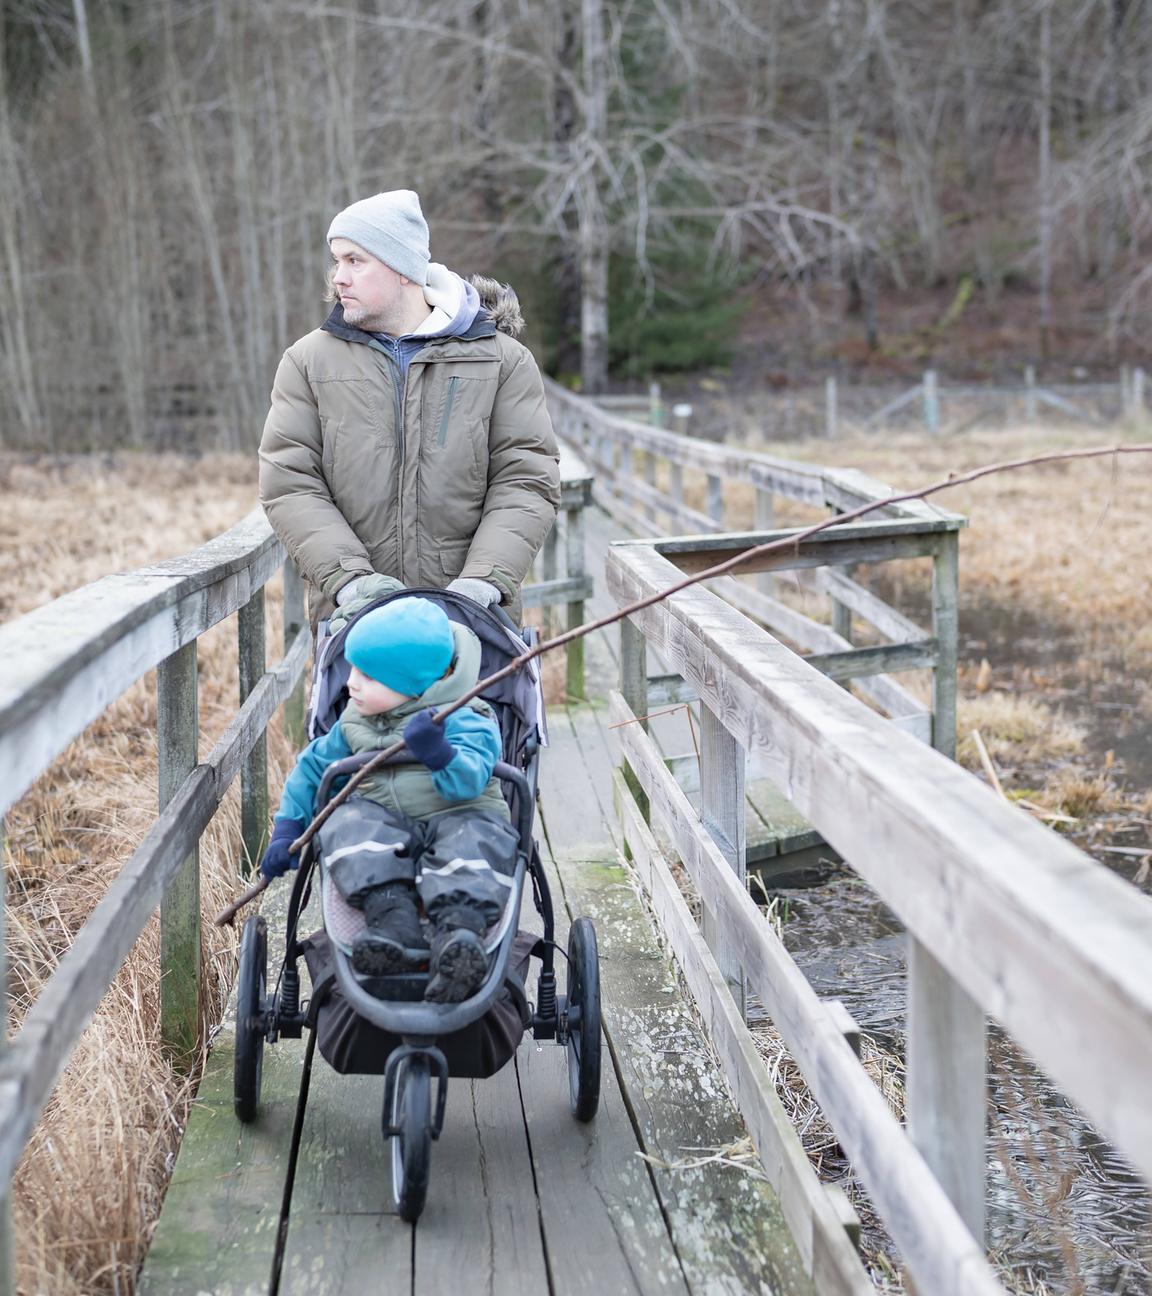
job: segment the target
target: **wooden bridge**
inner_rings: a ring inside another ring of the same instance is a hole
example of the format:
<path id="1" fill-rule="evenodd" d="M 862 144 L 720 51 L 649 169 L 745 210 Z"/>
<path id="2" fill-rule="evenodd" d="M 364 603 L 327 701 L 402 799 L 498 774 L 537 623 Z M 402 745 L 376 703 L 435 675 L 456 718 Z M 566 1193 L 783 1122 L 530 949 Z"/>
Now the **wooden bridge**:
<path id="1" fill-rule="evenodd" d="M 1003 1292 L 983 1249 L 986 1016 L 993 1015 L 1146 1177 L 1152 1176 L 1152 1113 L 1144 1092 L 1152 1064 L 1152 903 L 954 766 L 958 518 L 925 504 L 890 507 L 764 557 L 752 574 L 685 591 L 588 638 L 568 659 L 568 703 L 551 707 L 536 831 L 557 893 L 559 923 L 588 912 L 600 930 L 608 1059 L 602 1110 L 589 1127 L 570 1120 L 562 1051 L 525 1040 L 513 1063 L 489 1081 L 454 1081 L 425 1213 L 416 1227 L 394 1215 L 380 1129 L 380 1081 L 334 1075 L 305 1042 L 281 1041 L 265 1053 L 264 1111 L 250 1127 L 233 1120 L 229 1022 L 214 1041 L 139 1288 L 143 1293 L 440 1292 L 448 1284 L 493 1292 L 867 1293 L 874 1286 L 855 1248 L 859 1221 L 843 1192 L 818 1181 L 743 1020 L 749 995 L 770 1015 L 878 1212 L 917 1291 L 932 1295 Z M 263 728 L 281 704 L 296 718 L 308 645 L 297 579 L 261 517 L 257 515 L 185 559 L 96 583 L 0 630 L 9 675 L 0 686 L 0 811 L 10 806 L 78 731 L 147 670 L 157 666 L 163 811 L 11 1040 L 0 1039 L 0 1183 L 6 1183 L 78 1035 L 163 894 L 164 1036 L 182 1048 L 195 1028 L 198 913 L 194 845 L 239 772 L 247 841 L 254 852 L 268 817 Z M 577 625 L 772 537 L 777 504 L 841 512 L 887 493 L 862 475 L 728 451 L 616 416 L 553 388 L 553 418 L 567 446 L 564 511 L 526 600 Z M 819 1001 L 747 890 L 746 869 L 784 876 L 814 850 L 838 855 L 879 893 L 909 931 L 907 1130 L 886 1104 L 853 1051 L 859 1032 L 841 1005 Z M 195 639 L 227 615 L 239 615 L 242 708 L 207 758 L 196 751 Z M 921 628 L 856 580 L 860 568 L 905 557 L 932 563 L 931 626 Z M 263 588 L 284 566 L 285 656 L 265 670 Z M 829 601 L 827 623 L 798 611 L 778 573 L 786 569 Z M 930 702 L 893 677 L 912 668 L 933 672 Z M 12 1292 L 12 1239 L 0 1229 L 0 1296 Z M 274 950 L 284 895 L 266 900 Z"/>

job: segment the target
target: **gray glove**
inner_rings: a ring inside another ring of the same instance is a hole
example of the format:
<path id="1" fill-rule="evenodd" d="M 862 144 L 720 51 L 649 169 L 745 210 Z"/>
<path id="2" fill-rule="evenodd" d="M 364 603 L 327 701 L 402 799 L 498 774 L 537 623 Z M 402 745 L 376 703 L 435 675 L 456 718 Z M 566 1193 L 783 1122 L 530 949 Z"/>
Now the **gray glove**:
<path id="1" fill-rule="evenodd" d="M 486 608 L 500 603 L 502 595 L 500 590 L 489 582 L 472 578 L 457 578 L 449 583 L 446 588 L 450 591 L 456 592 Z"/>
<path id="2" fill-rule="evenodd" d="M 356 598 L 361 584 L 365 577 L 356 577 L 344 584 L 335 594 L 335 604 L 340 607 Z"/>
<path id="3" fill-rule="evenodd" d="M 382 597 L 406 589 L 403 583 L 389 576 L 374 573 L 351 580 L 337 592 L 336 599 L 338 607 L 330 620 L 330 633 L 336 633 L 366 605 Z M 351 594 L 345 594 L 351 589 Z"/>

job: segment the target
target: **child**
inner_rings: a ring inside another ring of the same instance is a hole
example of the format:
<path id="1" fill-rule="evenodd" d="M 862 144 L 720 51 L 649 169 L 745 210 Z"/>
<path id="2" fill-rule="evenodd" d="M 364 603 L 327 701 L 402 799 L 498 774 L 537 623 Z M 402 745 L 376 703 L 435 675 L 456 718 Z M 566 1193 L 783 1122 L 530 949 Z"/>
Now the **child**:
<path id="1" fill-rule="evenodd" d="M 366 927 L 350 949 L 354 970 L 370 976 L 410 970 L 428 957 L 431 971 L 426 1000 L 457 1003 L 475 992 L 488 971 L 483 935 L 499 918 L 511 889 L 518 839 L 492 768 L 501 755 L 500 731 L 486 704 L 476 700 L 436 725 L 430 709 L 452 703 L 475 685 L 479 675 L 480 643 L 470 629 L 451 622 L 440 606 L 419 597 L 397 598 L 360 617 L 346 637 L 344 655 L 352 668 L 348 686 L 351 700 L 334 729 L 305 747 L 287 781 L 261 871 L 271 879 L 297 865 L 287 848 L 314 816 L 316 791 L 327 766 L 354 753 L 387 748 L 402 738 L 419 764 L 390 765 L 372 775 L 326 822 L 318 834 L 320 852 L 333 885 L 351 906 L 363 910 Z M 418 907 L 419 897 L 431 926 L 431 941 L 425 939 Z"/>

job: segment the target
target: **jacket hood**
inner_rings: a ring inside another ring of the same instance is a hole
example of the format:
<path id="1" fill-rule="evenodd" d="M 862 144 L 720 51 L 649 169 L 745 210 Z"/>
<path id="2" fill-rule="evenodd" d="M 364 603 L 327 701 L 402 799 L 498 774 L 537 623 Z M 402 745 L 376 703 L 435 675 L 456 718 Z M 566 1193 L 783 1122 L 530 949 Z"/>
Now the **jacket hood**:
<path id="1" fill-rule="evenodd" d="M 484 276 L 474 275 L 467 281 L 478 294 L 480 304 L 497 330 L 503 332 L 512 337 L 517 337 L 524 327 L 524 320 L 517 295 L 510 286 Z"/>
<path id="2" fill-rule="evenodd" d="M 436 318 L 426 335 L 429 339 L 449 336 L 469 339 L 492 335 L 496 330 L 516 339 L 524 327 L 524 320 L 517 294 L 510 286 L 484 276 L 474 275 L 464 279 L 434 262 L 429 268 L 429 284 L 425 289 L 425 296 Z M 337 301 L 321 327 L 325 331 L 344 340 L 372 345 L 372 335 L 345 322 L 341 303 Z"/>

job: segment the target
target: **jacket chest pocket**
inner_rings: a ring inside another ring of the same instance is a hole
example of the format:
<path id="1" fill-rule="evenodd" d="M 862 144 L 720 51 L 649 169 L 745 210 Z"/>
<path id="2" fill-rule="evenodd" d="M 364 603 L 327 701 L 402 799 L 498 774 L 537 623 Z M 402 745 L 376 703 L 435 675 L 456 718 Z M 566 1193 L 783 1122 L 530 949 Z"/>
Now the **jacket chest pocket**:
<path id="1" fill-rule="evenodd" d="M 496 379 L 478 375 L 452 374 L 443 379 L 442 393 L 429 424 L 431 435 L 426 439 L 434 451 L 442 451 L 466 441 L 474 441 L 482 432 L 485 436 L 496 388 Z"/>

